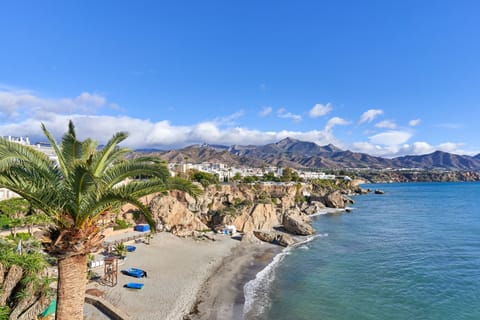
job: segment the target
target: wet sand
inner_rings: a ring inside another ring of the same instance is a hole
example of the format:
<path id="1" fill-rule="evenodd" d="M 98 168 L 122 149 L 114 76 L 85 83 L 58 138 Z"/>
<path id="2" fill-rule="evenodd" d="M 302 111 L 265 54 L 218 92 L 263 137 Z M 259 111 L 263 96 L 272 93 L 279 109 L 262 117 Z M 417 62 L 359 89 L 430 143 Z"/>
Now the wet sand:
<path id="1" fill-rule="evenodd" d="M 238 320 L 243 319 L 243 309 L 245 300 L 243 288 L 246 283 L 255 278 L 256 274 L 264 268 L 272 261 L 273 257 L 281 251 L 280 247 L 266 243 L 252 244 L 247 244 L 243 243 L 233 249 L 231 256 L 225 259 L 203 286 L 199 294 L 193 310 L 186 319 L 197 320 L 216 320 L 227 319 Z"/>

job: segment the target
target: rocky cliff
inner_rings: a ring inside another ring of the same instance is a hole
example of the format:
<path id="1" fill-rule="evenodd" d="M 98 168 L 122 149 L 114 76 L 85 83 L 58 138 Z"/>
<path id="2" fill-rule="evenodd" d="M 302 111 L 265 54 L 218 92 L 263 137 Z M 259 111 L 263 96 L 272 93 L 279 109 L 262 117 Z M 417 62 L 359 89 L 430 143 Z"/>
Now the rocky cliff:
<path id="1" fill-rule="evenodd" d="M 374 171 L 358 173 L 358 176 L 369 182 L 380 183 L 409 182 L 451 182 L 474 181 L 480 181 L 480 172 L 476 171 L 455 171 L 433 170 L 429 171 L 421 170 L 402 171 L 392 170 L 387 171 Z"/>
<path id="2" fill-rule="evenodd" d="M 355 188 L 333 190 L 331 186 L 320 188 L 311 184 L 260 183 L 256 184 L 232 184 L 212 185 L 206 188 L 201 196 L 194 198 L 184 192 L 172 191 L 165 195 L 157 195 L 143 200 L 151 209 L 158 229 L 168 231 L 180 236 L 190 236 L 199 231 L 212 230 L 221 230 L 227 225 L 235 226 L 236 230 L 244 233 L 263 232 L 263 234 L 277 230 L 295 235 L 309 235 L 315 232 L 310 223 L 309 215 L 313 214 L 326 207 L 337 208 L 344 208 L 351 200 L 347 197 Z M 282 235 L 275 234 L 268 236 L 281 244 L 290 243 Z"/>

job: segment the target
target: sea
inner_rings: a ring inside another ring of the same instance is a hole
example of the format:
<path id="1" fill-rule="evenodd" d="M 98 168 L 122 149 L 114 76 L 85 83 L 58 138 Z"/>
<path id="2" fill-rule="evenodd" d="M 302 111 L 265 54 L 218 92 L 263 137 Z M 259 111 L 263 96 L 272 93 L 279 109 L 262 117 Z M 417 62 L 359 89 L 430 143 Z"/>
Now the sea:
<path id="1" fill-rule="evenodd" d="M 383 190 L 384 195 L 372 194 L 356 196 L 350 213 L 318 215 L 312 218 L 317 234 L 293 248 L 286 249 L 280 254 L 253 280 L 245 284 L 245 291 L 244 319 L 273 319 L 278 320 L 311 319 L 367 319 L 371 320 L 398 319 L 480 319 L 480 183 L 473 182 L 455 183 L 419 183 L 369 184 L 362 187 Z"/>

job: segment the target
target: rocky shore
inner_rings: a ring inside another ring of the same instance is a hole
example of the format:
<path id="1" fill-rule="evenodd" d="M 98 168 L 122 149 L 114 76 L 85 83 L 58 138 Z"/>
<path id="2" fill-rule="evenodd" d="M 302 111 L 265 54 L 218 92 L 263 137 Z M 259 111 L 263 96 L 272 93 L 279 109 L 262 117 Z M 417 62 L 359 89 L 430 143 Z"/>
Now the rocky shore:
<path id="1" fill-rule="evenodd" d="M 295 242 L 292 236 L 298 235 L 302 236 L 314 234 L 315 230 L 310 225 L 310 216 L 326 208 L 344 208 L 354 201 L 348 196 L 367 192 L 351 182 L 338 181 L 323 185 L 319 184 L 289 183 L 226 184 L 218 185 L 212 185 L 205 188 L 203 194 L 196 198 L 179 191 L 172 191 L 166 195 L 151 196 L 144 199 L 145 203 L 150 206 L 159 231 L 166 231 L 181 237 L 203 237 L 203 232 L 213 230 L 217 232 L 224 232 L 226 226 L 243 234 L 244 241 L 252 241 L 253 238 L 283 246 L 291 245 Z M 127 207 L 122 212 L 124 220 L 133 219 L 134 212 Z"/>

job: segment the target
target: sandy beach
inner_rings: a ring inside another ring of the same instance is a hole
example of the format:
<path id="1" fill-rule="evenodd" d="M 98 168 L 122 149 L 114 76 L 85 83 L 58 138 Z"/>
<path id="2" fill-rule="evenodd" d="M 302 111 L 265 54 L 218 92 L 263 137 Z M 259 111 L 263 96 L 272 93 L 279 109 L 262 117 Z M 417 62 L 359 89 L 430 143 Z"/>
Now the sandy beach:
<path id="1" fill-rule="evenodd" d="M 238 320 L 243 319 L 244 293 L 244 287 L 245 283 L 255 278 L 256 274 L 269 264 L 275 255 L 281 251 L 281 247 L 262 242 L 258 244 L 242 243 L 232 250 L 232 254 L 223 261 L 218 268 L 204 284 L 198 296 L 193 311 L 185 318 L 192 320 L 219 320 L 223 319 Z"/>
<path id="2" fill-rule="evenodd" d="M 213 235 L 215 241 L 178 238 L 168 233 L 158 233 L 151 241 L 149 245 L 142 243 L 135 244 L 136 251 L 128 253 L 126 261 L 119 266 L 120 270 L 132 267 L 144 269 L 149 277 L 138 279 L 119 273 L 118 278 L 118 284 L 114 287 L 103 286 L 97 283 L 90 284 L 87 288 L 97 288 L 105 293 L 104 299 L 125 313 L 131 319 L 182 319 L 186 316 L 192 319 L 231 319 L 238 318 L 241 313 L 243 294 L 243 282 L 248 281 L 247 277 L 254 277 L 263 259 L 265 266 L 271 259 L 275 246 L 267 244 L 246 244 L 227 236 L 221 235 Z M 144 287 L 140 290 L 128 289 L 122 286 L 129 282 L 137 282 L 144 283 Z M 103 266 L 93 270 L 101 273 Z"/>

